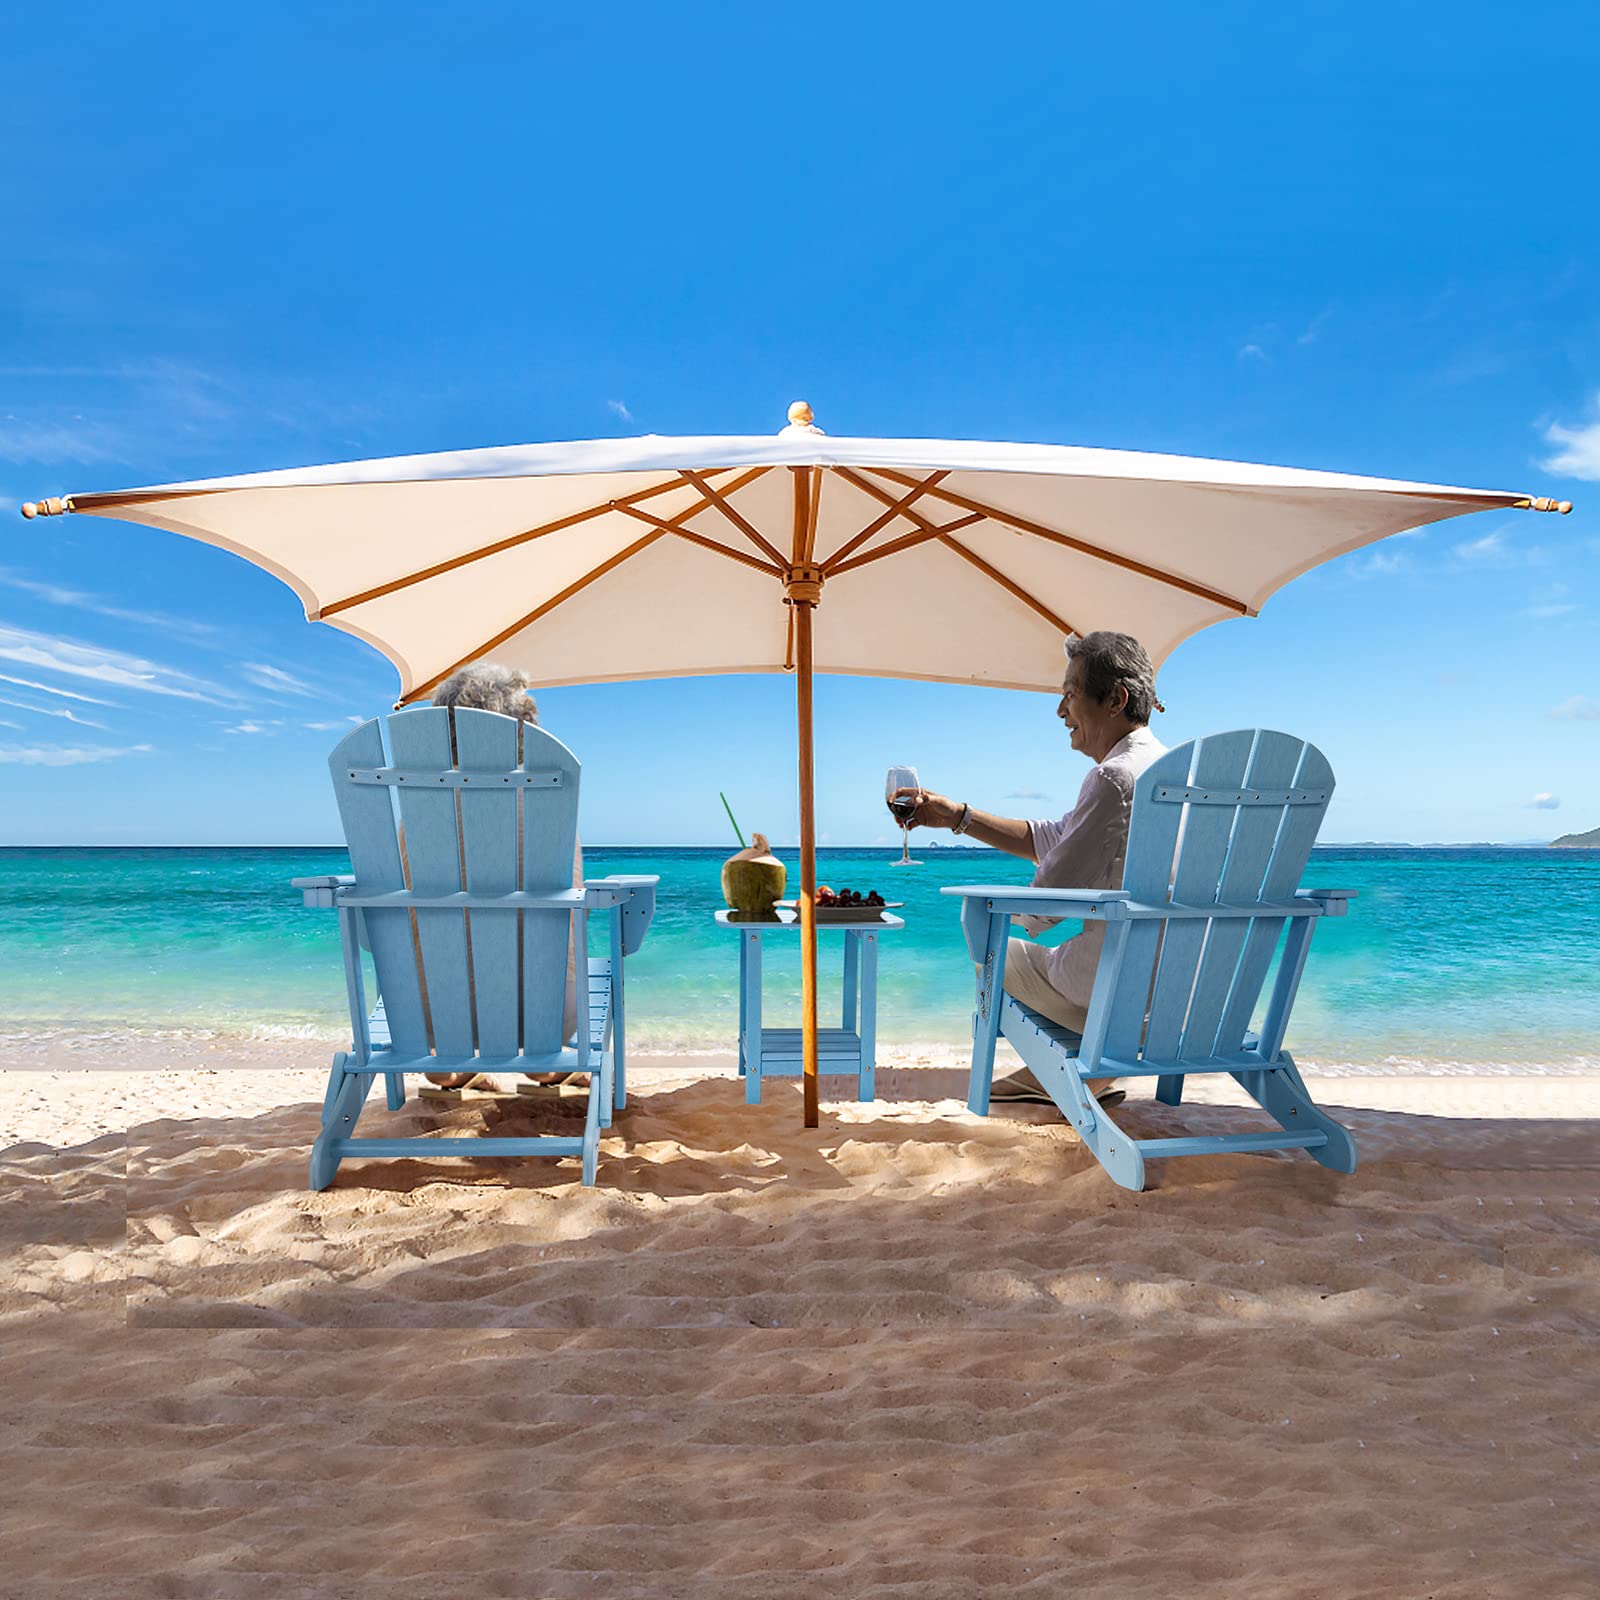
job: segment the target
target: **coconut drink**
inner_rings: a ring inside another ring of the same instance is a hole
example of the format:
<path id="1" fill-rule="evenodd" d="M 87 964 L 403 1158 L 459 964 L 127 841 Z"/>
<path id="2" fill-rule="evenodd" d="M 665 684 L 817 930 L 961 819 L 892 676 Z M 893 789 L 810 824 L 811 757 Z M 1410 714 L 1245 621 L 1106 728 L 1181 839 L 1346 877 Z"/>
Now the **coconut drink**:
<path id="1" fill-rule="evenodd" d="M 727 859 L 721 868 L 721 884 L 725 900 L 731 908 L 747 916 L 770 914 L 776 902 L 783 896 L 786 882 L 786 867 L 771 851 L 767 837 L 757 832 L 752 834 L 752 844 Z"/>

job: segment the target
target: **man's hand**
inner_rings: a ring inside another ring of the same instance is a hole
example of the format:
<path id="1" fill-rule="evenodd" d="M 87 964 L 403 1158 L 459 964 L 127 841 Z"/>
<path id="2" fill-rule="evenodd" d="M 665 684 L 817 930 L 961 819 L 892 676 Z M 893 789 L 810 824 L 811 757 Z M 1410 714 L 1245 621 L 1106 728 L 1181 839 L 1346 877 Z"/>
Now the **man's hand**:
<path id="1" fill-rule="evenodd" d="M 920 826 L 949 829 L 959 820 L 963 809 L 962 804 L 926 790 L 904 788 L 896 791 L 895 799 L 914 797 L 918 804 L 907 824 L 910 829 Z"/>
<path id="2" fill-rule="evenodd" d="M 965 834 L 974 843 L 991 846 L 1027 860 L 1035 860 L 1031 826 L 1027 821 L 994 815 L 971 808 Z M 910 798 L 916 800 L 916 806 L 907 824 L 910 828 L 922 826 L 951 830 L 968 808 L 961 803 L 931 792 L 907 787 L 895 791 L 894 799 Z"/>

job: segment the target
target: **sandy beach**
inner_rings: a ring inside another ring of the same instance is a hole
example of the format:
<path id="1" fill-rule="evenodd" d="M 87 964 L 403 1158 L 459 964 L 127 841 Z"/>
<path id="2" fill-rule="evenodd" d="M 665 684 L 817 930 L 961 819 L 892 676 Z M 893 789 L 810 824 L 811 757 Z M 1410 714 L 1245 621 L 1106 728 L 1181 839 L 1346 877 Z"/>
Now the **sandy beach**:
<path id="1" fill-rule="evenodd" d="M 1362 1141 L 1361 1171 L 1341 1179 L 1301 1157 L 1239 1156 L 1171 1163 L 1142 1196 L 1117 1189 L 1043 1108 L 980 1121 L 965 1114 L 961 1073 L 914 1067 L 884 1071 L 877 1105 L 825 1104 L 822 1129 L 806 1133 L 792 1083 L 746 1108 L 726 1061 L 639 1063 L 634 1100 L 603 1146 L 599 1187 L 580 1188 L 575 1162 L 348 1164 L 325 1194 L 303 1186 L 322 1074 L 302 1067 L 119 1073 L 12 1071 L 0 1075 L 5 1350 L 3 1594 L 45 1598 L 92 1586 L 119 1597 L 538 1596 L 1037 1595 L 1580 1596 L 1600 1585 L 1592 1512 L 1600 1314 L 1600 1078 L 1348 1078 L 1323 1085 Z M 528 1112 L 492 1103 L 368 1116 L 445 1135 L 577 1119 L 577 1100 Z M 1125 1126 L 1215 1131 L 1234 1113 L 1219 1090 L 1175 1112 L 1146 1103 L 1143 1090 L 1120 1114 Z"/>

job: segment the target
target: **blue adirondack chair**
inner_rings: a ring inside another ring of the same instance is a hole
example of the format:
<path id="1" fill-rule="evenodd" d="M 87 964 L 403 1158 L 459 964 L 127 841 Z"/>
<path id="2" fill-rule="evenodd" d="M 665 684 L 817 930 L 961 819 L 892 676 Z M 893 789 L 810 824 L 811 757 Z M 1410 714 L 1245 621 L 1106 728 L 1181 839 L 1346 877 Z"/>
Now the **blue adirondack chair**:
<path id="1" fill-rule="evenodd" d="M 311 1188 L 326 1188 L 342 1160 L 355 1157 L 580 1156 L 584 1184 L 595 1182 L 599 1132 L 625 1102 L 623 957 L 639 947 L 653 914 L 657 876 L 614 876 L 571 887 L 581 766 L 565 745 L 540 728 L 494 712 L 426 707 L 368 721 L 340 742 L 329 762 L 354 874 L 293 879 L 308 905 L 339 909 L 353 1044 L 334 1058 L 310 1169 Z M 403 1106 L 407 1072 L 588 1072 L 587 1118 L 583 1137 L 355 1138 L 353 1130 L 376 1075 L 385 1077 L 390 1110 Z M 575 1043 L 562 1038 L 569 937 L 575 939 L 579 988 Z M 609 918 L 610 957 L 587 960 L 587 918 L 594 911 Z M 379 996 L 369 1014 L 361 952 L 370 952 Z"/>
<path id="2" fill-rule="evenodd" d="M 1349 1131 L 1315 1106 L 1283 1040 L 1317 918 L 1345 915 L 1351 892 L 1298 888 L 1335 782 L 1321 751 L 1282 732 L 1244 730 L 1215 735 L 1172 749 L 1145 771 L 1135 786 L 1122 890 L 951 886 L 942 892 L 962 897 L 963 930 L 978 971 L 969 1109 L 987 1115 L 997 1037 L 1008 1039 L 1112 1178 L 1125 1188 L 1143 1189 L 1146 1161 L 1160 1157 L 1299 1148 L 1336 1172 L 1354 1172 L 1357 1150 Z M 1018 914 L 1104 921 L 1106 931 L 1082 1038 L 1002 993 L 1010 917 Z M 1279 1125 L 1279 1132 L 1139 1139 L 1125 1134 L 1084 1087 L 1089 1078 L 1155 1076 L 1158 1101 L 1175 1106 L 1190 1073 L 1229 1073 Z M 1284 947 L 1259 1033 L 1250 1026 L 1280 941 Z"/>

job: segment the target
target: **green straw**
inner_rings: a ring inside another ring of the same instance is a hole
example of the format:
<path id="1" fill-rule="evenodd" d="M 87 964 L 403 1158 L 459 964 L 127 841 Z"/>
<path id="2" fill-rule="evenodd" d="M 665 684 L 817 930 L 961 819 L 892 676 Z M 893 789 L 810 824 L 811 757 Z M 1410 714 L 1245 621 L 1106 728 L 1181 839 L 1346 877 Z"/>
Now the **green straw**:
<path id="1" fill-rule="evenodd" d="M 719 795 L 732 825 L 741 848 L 748 848 L 746 841 L 734 817 L 725 795 L 719 791 Z"/>

